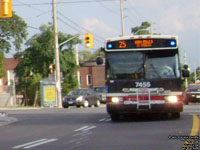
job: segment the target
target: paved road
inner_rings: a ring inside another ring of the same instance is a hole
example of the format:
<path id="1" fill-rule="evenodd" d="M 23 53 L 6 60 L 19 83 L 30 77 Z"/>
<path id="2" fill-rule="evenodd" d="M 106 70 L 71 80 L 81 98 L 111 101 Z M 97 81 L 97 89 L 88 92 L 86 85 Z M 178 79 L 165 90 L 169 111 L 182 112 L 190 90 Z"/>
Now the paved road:
<path id="1" fill-rule="evenodd" d="M 193 120 L 196 113 L 199 119 L 200 105 L 189 105 L 185 106 L 185 110 L 182 114 L 180 119 L 161 119 L 157 117 L 143 116 L 140 119 L 136 118 L 126 118 L 119 122 L 112 122 L 104 107 L 96 108 L 87 108 L 55 109 L 57 108 L 50 109 L 16 110 L 3 110 L 10 117 L 18 119 L 11 123 L 0 127 L 0 150 L 10 150 L 14 149 L 19 150 L 27 149 L 36 150 L 162 150 L 179 150 L 186 143 L 177 138 L 171 139 L 178 136 L 189 136 L 194 126 Z M 199 126 L 199 122 L 195 127 Z"/>

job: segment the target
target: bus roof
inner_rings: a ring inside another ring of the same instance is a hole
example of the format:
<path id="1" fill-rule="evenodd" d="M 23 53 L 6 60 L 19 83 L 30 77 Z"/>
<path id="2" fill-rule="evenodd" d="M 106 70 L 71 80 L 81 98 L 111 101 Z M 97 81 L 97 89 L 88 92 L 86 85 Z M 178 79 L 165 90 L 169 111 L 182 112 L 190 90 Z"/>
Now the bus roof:
<path id="1" fill-rule="evenodd" d="M 116 51 L 132 51 L 149 50 L 159 50 L 172 49 L 170 50 L 177 49 L 178 47 L 178 37 L 174 35 L 135 35 L 133 36 L 127 36 L 119 37 L 109 38 L 106 40 L 105 51 L 109 52 Z"/>
<path id="2" fill-rule="evenodd" d="M 171 39 L 176 39 L 177 41 L 178 37 L 179 36 L 171 35 L 132 35 L 128 36 L 118 37 L 111 38 L 107 38 L 106 41 L 107 42 L 120 40 L 131 39 L 149 39 L 156 38 Z"/>

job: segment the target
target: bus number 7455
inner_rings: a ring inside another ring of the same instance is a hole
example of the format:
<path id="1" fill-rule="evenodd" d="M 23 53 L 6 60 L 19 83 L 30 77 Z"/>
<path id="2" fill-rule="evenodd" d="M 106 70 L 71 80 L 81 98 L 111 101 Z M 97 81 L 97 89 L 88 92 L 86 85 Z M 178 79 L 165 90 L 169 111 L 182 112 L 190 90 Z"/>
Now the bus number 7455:
<path id="1" fill-rule="evenodd" d="M 149 82 L 135 82 L 136 86 L 136 88 L 147 88 L 151 87 L 151 83 Z"/>

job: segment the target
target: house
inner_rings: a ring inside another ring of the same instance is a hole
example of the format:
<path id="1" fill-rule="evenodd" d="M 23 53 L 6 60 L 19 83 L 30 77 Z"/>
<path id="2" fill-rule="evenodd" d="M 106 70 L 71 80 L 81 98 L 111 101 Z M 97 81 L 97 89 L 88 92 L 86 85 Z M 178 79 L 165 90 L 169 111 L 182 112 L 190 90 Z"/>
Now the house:
<path id="1" fill-rule="evenodd" d="M 18 59 L 12 58 L 4 58 L 3 63 L 4 63 L 4 67 L 5 75 L 4 77 L 0 79 L 0 93 L 1 93 L 7 90 L 8 86 L 10 86 L 12 83 L 14 79 L 15 81 L 14 74 L 14 70 L 19 63 L 22 59 L 23 58 L 16 58 Z"/>
<path id="2" fill-rule="evenodd" d="M 81 88 L 91 88 L 97 86 L 105 86 L 105 65 L 97 65 L 95 61 L 86 61 L 88 62 L 81 63 L 80 66 L 80 84 Z"/>
<path id="3" fill-rule="evenodd" d="M 15 80 L 15 75 L 14 70 L 22 59 L 20 58 L 17 59 L 13 58 L 4 58 L 3 63 L 4 63 L 4 67 L 5 75 L 3 78 L 0 78 L 0 106 L 11 106 L 16 105 L 15 90 L 15 86 L 14 82 L 16 79 Z"/>

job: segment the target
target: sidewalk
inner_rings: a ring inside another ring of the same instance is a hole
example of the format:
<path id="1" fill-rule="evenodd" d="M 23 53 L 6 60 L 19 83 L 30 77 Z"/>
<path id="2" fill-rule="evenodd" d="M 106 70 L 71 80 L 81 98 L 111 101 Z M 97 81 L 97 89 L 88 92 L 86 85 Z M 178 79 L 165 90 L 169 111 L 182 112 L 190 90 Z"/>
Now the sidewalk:
<path id="1" fill-rule="evenodd" d="M 3 112 L 0 112 L 0 127 L 6 125 L 13 123 L 19 120 L 17 120 L 17 119 L 13 117 L 9 117 L 7 113 Z"/>

